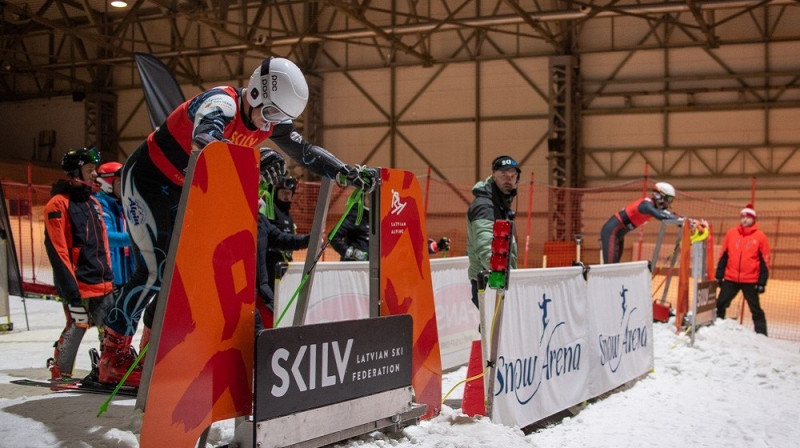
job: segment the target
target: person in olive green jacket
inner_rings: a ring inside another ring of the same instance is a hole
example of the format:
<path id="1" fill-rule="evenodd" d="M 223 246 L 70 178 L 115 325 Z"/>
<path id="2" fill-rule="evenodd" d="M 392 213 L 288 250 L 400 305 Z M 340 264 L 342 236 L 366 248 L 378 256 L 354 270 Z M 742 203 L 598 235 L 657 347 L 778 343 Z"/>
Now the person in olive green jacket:
<path id="1" fill-rule="evenodd" d="M 485 180 L 476 183 L 471 192 L 475 197 L 470 206 L 467 213 L 467 253 L 469 260 L 468 273 L 472 288 L 472 302 L 478 307 L 478 273 L 482 270 L 489 270 L 489 262 L 491 254 L 491 245 L 493 237 L 493 227 L 495 220 L 506 219 L 513 220 L 515 213 L 511 208 L 512 202 L 517 193 L 517 186 L 521 172 L 516 161 L 508 155 L 502 155 L 495 158 L 492 163 L 492 175 Z M 516 268 L 516 259 L 517 247 L 516 238 L 513 238 L 511 252 L 509 259 L 511 268 Z"/>

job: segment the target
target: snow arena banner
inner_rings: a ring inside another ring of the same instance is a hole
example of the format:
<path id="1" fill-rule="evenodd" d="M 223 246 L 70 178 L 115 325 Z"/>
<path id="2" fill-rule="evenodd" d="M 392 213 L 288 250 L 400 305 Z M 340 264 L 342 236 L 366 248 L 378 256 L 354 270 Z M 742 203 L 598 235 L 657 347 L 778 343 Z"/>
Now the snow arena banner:
<path id="1" fill-rule="evenodd" d="M 411 385 L 412 320 L 409 314 L 266 330 L 259 333 L 256 343 L 255 418 L 256 422 L 291 414 Z"/>
<path id="2" fill-rule="evenodd" d="M 585 359 L 593 368 L 589 388 L 589 397 L 595 397 L 648 372 L 653 368 L 654 360 L 652 325 L 652 307 L 650 274 L 645 261 L 592 266 L 588 274 L 588 315 L 589 343 L 588 350 L 584 353 Z"/>
<path id="3" fill-rule="evenodd" d="M 470 300 L 471 294 L 467 273 L 468 257 L 449 257 L 430 260 L 436 315 L 440 341 L 442 368 L 446 370 L 465 365 L 468 360 L 471 341 L 478 337 L 478 312 Z M 319 262 L 316 267 L 315 282 L 310 294 L 306 320 L 310 324 L 365 318 L 369 317 L 368 262 Z M 290 301 L 302 278 L 303 263 L 290 263 L 287 272 L 276 286 L 275 297 L 275 312 L 278 317 L 289 302 L 288 310 L 277 327 L 291 326 L 296 304 Z"/>
<path id="4" fill-rule="evenodd" d="M 491 420 L 510 426 L 524 427 L 585 400 L 587 396 L 590 371 L 587 355 L 587 293 L 581 267 L 514 270 L 511 275 L 509 288 L 505 296 L 496 363 Z M 494 294 L 487 294 L 487 326 L 491 324 Z"/>

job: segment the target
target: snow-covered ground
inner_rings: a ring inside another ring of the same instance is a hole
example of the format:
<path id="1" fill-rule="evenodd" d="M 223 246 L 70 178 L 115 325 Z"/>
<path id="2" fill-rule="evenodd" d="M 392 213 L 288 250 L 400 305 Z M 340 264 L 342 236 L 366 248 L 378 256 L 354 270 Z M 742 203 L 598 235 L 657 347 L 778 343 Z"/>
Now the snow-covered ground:
<path id="1" fill-rule="evenodd" d="M 699 330 L 693 347 L 689 347 L 687 338 L 679 338 L 666 323 L 654 325 L 655 370 L 630 387 L 587 405 L 574 416 L 527 435 L 519 429 L 494 424 L 485 418 L 469 418 L 446 406 L 438 417 L 389 436 L 377 433 L 344 443 L 340 447 L 508 448 L 523 447 L 725 447 L 800 447 L 800 344 L 765 338 L 730 320 Z M 106 397 L 92 394 L 52 393 L 48 390 L 12 385 L 8 382 L 19 377 L 47 379 L 45 360 L 52 355 L 52 345 L 64 324 L 60 303 L 35 299 L 25 300 L 31 330 L 27 330 L 22 299 L 13 296 L 10 301 L 14 332 L 0 334 L 0 448 L 104 447 L 126 448 L 137 446 L 141 415 L 134 407 L 134 399 L 116 399 L 101 417 L 95 415 Z M 233 421 L 214 423 L 206 448 L 225 444 L 233 440 Z M 94 329 L 86 333 L 76 367 L 85 373 L 89 369 L 88 349 L 98 344 Z M 466 367 L 445 375 L 443 389 L 445 393 L 466 376 Z M 448 398 L 459 398 L 463 390 L 461 385 Z"/>

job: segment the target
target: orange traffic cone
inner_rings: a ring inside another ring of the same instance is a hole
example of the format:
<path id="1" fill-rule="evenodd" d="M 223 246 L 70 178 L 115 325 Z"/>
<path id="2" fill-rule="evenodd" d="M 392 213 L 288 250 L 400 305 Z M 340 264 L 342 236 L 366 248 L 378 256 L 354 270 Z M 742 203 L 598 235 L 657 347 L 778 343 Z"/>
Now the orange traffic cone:
<path id="1" fill-rule="evenodd" d="M 486 416 L 484 385 L 484 376 L 479 376 L 483 370 L 483 366 L 480 340 L 474 340 L 472 344 L 467 373 L 467 378 L 478 377 L 472 380 L 466 382 L 462 399 L 462 412 L 469 416 L 481 415 Z"/>

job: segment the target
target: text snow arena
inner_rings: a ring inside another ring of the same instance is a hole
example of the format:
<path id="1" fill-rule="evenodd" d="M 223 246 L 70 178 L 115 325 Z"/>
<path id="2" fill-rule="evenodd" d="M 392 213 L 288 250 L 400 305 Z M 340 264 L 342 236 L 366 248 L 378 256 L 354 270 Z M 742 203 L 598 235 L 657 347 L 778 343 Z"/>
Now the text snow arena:
<path id="1" fill-rule="evenodd" d="M 496 371 L 497 387 L 495 395 L 513 394 L 519 404 L 526 404 L 537 394 L 543 381 L 548 381 L 557 377 L 578 372 L 581 366 L 582 345 L 577 343 L 560 346 L 553 344 L 553 337 L 557 328 L 564 326 L 564 321 L 554 327 L 544 345 L 539 347 L 539 353 L 521 358 L 507 358 L 503 355 L 498 358 Z M 539 355 L 543 352 L 543 356 Z"/>

